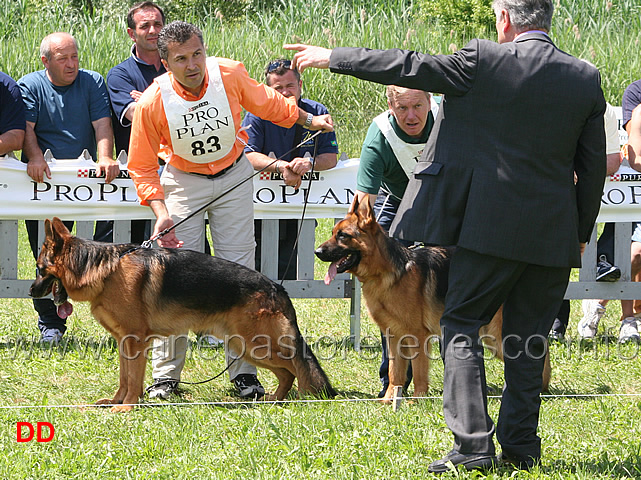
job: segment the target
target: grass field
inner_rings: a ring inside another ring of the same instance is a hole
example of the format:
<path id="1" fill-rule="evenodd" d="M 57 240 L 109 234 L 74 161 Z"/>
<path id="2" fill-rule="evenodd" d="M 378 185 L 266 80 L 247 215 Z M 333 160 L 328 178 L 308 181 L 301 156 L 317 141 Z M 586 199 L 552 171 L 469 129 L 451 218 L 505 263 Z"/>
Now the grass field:
<path id="1" fill-rule="evenodd" d="M 435 351 L 431 374 L 431 398 L 404 402 L 399 411 L 377 404 L 379 351 L 378 331 L 363 310 L 361 321 L 365 347 L 358 353 L 349 346 L 349 304 L 342 300 L 295 300 L 300 326 L 340 395 L 332 402 L 240 403 L 225 376 L 203 385 L 185 386 L 172 404 L 153 402 L 128 414 L 110 414 L 107 409 L 87 407 L 98 399 L 112 395 L 118 383 L 117 353 L 113 342 L 91 317 L 86 305 L 76 304 L 64 342 L 56 348 L 43 348 L 38 342 L 35 313 L 29 299 L 0 299 L 0 373 L 4 394 L 0 396 L 0 479 L 123 479 L 176 478 L 249 479 L 311 478 L 315 479 L 428 478 L 427 465 L 450 450 L 452 439 L 442 417 L 442 365 Z M 540 426 L 543 448 L 543 465 L 529 473 L 501 469 L 486 478 L 552 479 L 641 478 L 641 367 L 639 345 L 616 345 L 620 308 L 612 301 L 602 322 L 603 335 L 593 342 L 578 342 L 575 331 L 581 313 L 580 302 L 573 300 L 569 339 L 551 346 L 553 374 L 550 394 L 543 399 Z M 372 1 L 283 0 L 279 9 L 232 24 L 213 17 L 189 18 L 203 28 L 210 53 L 242 60 L 252 76 L 259 79 L 266 60 L 285 54 L 281 44 L 296 40 L 328 46 L 398 47 L 443 54 L 464 45 L 472 35 L 413 15 L 412 4 L 401 0 Z M 0 69 L 17 78 L 41 67 L 36 52 L 42 36 L 59 29 L 72 32 L 80 42 L 81 66 L 104 74 L 130 54 L 123 19 L 126 2 L 112 1 L 113 9 L 88 18 L 68 10 L 69 1 L 13 0 L 0 2 Z M 559 0 L 552 35 L 559 47 L 600 67 L 606 99 L 619 105 L 624 87 L 641 76 L 641 7 L 638 0 Z M 372 117 L 384 108 L 383 87 L 323 72 L 313 71 L 304 74 L 305 95 L 324 102 L 334 115 L 341 150 L 356 157 Z M 200 348 L 194 340 L 182 379 L 195 382 L 212 377 L 223 369 L 222 349 Z M 49 422 L 55 427 L 54 439 L 46 443 L 17 443 L 16 422 Z M 31 278 L 35 267 L 22 232 L 20 259 L 20 278 Z M 502 365 L 496 360 L 487 361 L 488 381 L 497 393 L 502 385 Z M 260 379 L 270 391 L 275 388 L 275 376 L 261 370 Z M 489 402 L 490 415 L 496 420 L 501 400 L 493 396 Z M 328 237 L 330 224 L 322 221 L 318 238 Z M 484 475 L 459 473 L 458 478 L 480 478 Z"/>
<path id="2" fill-rule="evenodd" d="M 292 400 L 285 404 L 243 403 L 235 395 L 226 375 L 204 385 L 185 385 L 170 403 L 152 401 L 128 414 L 111 414 L 107 409 L 88 406 L 100 398 L 112 396 L 118 382 L 117 352 L 113 341 L 91 317 L 85 304 L 76 304 L 64 341 L 57 348 L 44 347 L 38 343 L 35 314 L 29 299 L 0 299 L 0 373 L 5 393 L 0 399 L 0 478 L 223 478 L 321 478 L 428 478 L 427 465 L 450 449 L 452 438 L 442 418 L 442 366 L 436 350 L 432 361 L 430 399 L 405 401 L 398 412 L 376 402 L 380 348 L 377 330 L 364 311 L 361 320 L 365 347 L 358 353 L 349 346 L 349 303 L 342 300 L 294 300 L 301 328 L 340 395 L 333 401 Z M 641 478 L 641 368 L 638 344 L 618 345 L 616 341 L 619 312 L 614 301 L 602 323 L 602 335 L 597 341 L 578 341 L 574 332 L 580 313 L 580 302 L 573 301 L 569 335 L 566 342 L 551 345 L 553 375 L 550 393 L 544 397 L 540 425 L 544 460 L 542 466 L 529 473 L 501 469 L 487 478 L 579 479 Z M 224 367 L 222 349 L 202 348 L 194 337 L 182 380 L 199 381 L 216 376 Z M 50 422 L 55 428 L 54 438 L 49 443 L 17 443 L 17 422 Z M 502 364 L 496 360 L 487 360 L 488 381 L 494 393 L 501 392 Z M 20 275 L 26 279 L 34 269 L 22 231 Z M 264 370 L 258 374 L 269 391 L 276 388 L 275 376 Z M 489 403 L 491 417 L 497 418 L 500 399 L 493 395 Z M 322 221 L 318 238 L 328 236 L 330 223 Z M 479 474 L 461 474 L 461 478 L 477 478 Z"/>

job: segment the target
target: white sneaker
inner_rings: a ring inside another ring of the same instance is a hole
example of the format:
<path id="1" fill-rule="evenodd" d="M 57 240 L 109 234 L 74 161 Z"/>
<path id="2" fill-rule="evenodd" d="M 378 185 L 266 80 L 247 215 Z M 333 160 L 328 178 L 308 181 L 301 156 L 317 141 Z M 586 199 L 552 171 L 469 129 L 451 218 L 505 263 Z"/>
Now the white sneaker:
<path id="1" fill-rule="evenodd" d="M 582 300 L 583 317 L 579 322 L 577 328 L 580 338 L 587 339 L 594 338 L 597 332 L 599 321 L 606 312 L 606 308 L 599 304 L 597 300 Z"/>
<path id="2" fill-rule="evenodd" d="M 634 341 L 639 342 L 640 338 L 638 331 L 637 321 L 635 317 L 628 317 L 622 320 L 618 339 L 619 343 L 625 343 L 629 341 Z"/>
<path id="3" fill-rule="evenodd" d="M 203 346 L 217 347 L 222 345 L 224 344 L 224 340 L 218 338 L 212 335 L 203 335 L 199 337 L 199 343 Z"/>

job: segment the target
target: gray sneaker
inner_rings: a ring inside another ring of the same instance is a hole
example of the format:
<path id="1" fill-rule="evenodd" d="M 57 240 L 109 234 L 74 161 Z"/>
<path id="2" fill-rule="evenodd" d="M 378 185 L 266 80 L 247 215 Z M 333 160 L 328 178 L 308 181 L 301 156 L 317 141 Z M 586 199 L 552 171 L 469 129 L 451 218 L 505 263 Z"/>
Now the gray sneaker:
<path id="1" fill-rule="evenodd" d="M 169 398 L 173 394 L 175 394 L 178 386 L 178 381 L 170 379 L 163 379 L 161 380 L 154 380 L 154 384 L 147 388 L 147 393 L 149 398 L 153 399 L 157 398 L 165 400 Z"/>
<path id="2" fill-rule="evenodd" d="M 54 328 L 50 328 L 42 331 L 40 341 L 44 343 L 59 343 L 63 337 L 63 333 L 58 329 Z"/>
<path id="3" fill-rule="evenodd" d="M 637 342 L 641 339 L 638 332 L 637 319 L 634 317 L 628 317 L 622 320 L 620 329 L 618 343 L 625 343 L 629 341 L 633 341 Z"/>
<path id="4" fill-rule="evenodd" d="M 597 300 L 583 300 L 582 304 L 583 316 L 579 322 L 577 328 L 580 337 L 586 339 L 595 338 L 600 320 L 606 311 L 605 307 L 599 304 Z"/>

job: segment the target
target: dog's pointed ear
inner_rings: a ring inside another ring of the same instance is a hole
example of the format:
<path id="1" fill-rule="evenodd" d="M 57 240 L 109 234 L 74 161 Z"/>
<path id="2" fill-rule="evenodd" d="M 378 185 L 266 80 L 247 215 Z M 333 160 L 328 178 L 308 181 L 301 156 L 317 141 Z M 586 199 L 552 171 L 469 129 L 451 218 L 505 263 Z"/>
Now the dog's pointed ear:
<path id="1" fill-rule="evenodd" d="M 52 221 L 45 220 L 45 230 L 46 238 L 50 238 L 55 241 L 63 240 L 71 235 L 69 231 L 62 221 L 58 217 L 54 217 Z"/>
<path id="2" fill-rule="evenodd" d="M 362 228 L 371 223 L 375 221 L 373 211 L 369 200 L 369 196 L 365 196 L 359 203 L 355 212 L 358 218 L 358 225 Z"/>
<path id="3" fill-rule="evenodd" d="M 359 204 L 359 199 L 358 195 L 355 195 L 349 208 L 347 213 L 349 214 L 354 213 L 357 211 Z"/>
<path id="4" fill-rule="evenodd" d="M 45 231 L 45 239 L 48 238 L 52 238 L 53 236 L 52 222 L 48 219 L 45 219 L 44 223 Z M 54 219 L 56 218 L 55 216 Z"/>

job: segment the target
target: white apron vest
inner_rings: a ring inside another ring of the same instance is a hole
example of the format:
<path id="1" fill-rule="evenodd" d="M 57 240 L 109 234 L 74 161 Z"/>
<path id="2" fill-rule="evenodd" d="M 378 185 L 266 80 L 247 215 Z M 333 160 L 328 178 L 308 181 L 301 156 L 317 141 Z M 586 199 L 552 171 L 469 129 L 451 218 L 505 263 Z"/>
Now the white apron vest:
<path id="1" fill-rule="evenodd" d="M 392 126 L 389 120 L 390 111 L 386 111 L 374 118 L 374 121 L 390 145 L 399 163 L 407 177 L 411 179 L 413 170 L 421 155 L 425 146 L 425 143 L 407 143 L 399 138 Z M 438 106 L 434 100 L 430 98 L 430 110 L 435 120 L 438 113 Z"/>
<path id="2" fill-rule="evenodd" d="M 207 62 L 207 67 L 209 74 L 209 81 L 207 89 L 202 98 L 196 101 L 185 100 L 175 92 L 167 73 L 154 79 L 159 85 L 164 108 L 170 132 L 173 152 L 177 155 L 189 161 L 200 164 L 212 162 L 224 158 L 232 149 L 237 136 L 229 103 L 222 80 L 219 65 L 215 57 L 208 57 Z"/>

